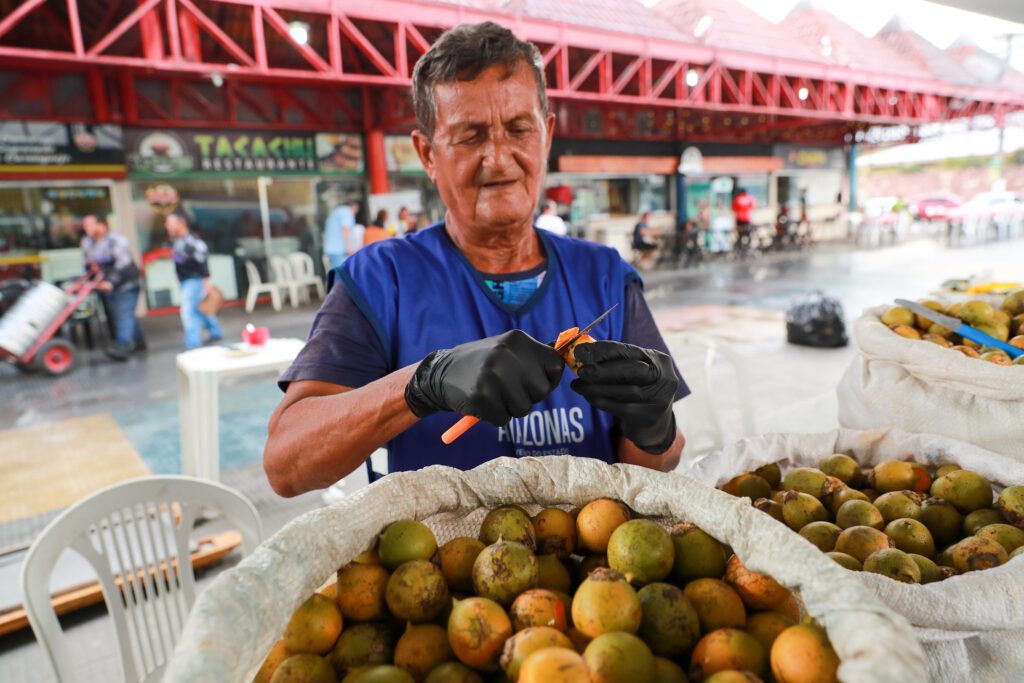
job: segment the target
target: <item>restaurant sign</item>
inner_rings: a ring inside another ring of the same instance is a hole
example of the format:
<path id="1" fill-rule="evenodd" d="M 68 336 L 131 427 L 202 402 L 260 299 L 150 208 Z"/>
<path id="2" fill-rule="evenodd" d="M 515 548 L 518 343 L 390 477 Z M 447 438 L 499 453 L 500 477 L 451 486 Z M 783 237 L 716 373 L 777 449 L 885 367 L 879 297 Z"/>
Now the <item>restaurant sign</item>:
<path id="1" fill-rule="evenodd" d="M 813 169 L 820 170 L 829 169 L 842 170 L 845 166 L 844 151 L 840 148 L 831 148 L 809 147 L 780 144 L 775 146 L 775 156 L 782 159 L 784 169 L 805 170 Z"/>
<path id="2" fill-rule="evenodd" d="M 127 129 L 126 134 L 128 176 L 138 178 L 195 178 L 233 176 L 286 175 L 336 175 L 363 173 L 363 147 L 359 135 L 326 133 L 247 131 L 220 131 L 193 129 L 172 130 Z"/>

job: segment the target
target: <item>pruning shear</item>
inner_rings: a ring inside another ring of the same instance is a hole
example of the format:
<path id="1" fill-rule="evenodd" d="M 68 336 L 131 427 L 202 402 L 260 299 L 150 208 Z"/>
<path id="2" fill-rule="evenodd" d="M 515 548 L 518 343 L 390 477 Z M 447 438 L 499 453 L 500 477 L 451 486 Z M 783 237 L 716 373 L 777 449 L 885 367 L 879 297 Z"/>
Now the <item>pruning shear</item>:
<path id="1" fill-rule="evenodd" d="M 479 421 L 480 419 L 474 416 L 468 415 L 463 417 L 449 429 L 442 434 L 441 439 L 444 444 L 449 445 L 452 443 Z M 554 348 L 555 352 L 560 354 L 567 349 L 584 335 L 590 332 L 593 328 L 607 317 L 619 304 L 615 304 L 603 313 L 587 326 L 579 330 L 572 336 L 555 346 L 553 341 L 551 344 Z"/>

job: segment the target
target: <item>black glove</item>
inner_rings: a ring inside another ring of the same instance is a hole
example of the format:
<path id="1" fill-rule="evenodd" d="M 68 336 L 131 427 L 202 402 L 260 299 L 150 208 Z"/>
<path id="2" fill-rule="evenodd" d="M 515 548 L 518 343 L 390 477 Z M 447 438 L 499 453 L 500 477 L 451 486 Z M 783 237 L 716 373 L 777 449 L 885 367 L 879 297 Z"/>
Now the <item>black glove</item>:
<path id="1" fill-rule="evenodd" d="M 676 437 L 676 425 L 672 407 L 679 382 L 670 356 L 662 352 L 613 341 L 597 341 L 576 346 L 573 353 L 581 366 L 571 386 L 593 406 L 612 414 L 619 419 L 623 435 L 644 451 L 655 454 L 663 453 L 670 447 Z"/>
<path id="2" fill-rule="evenodd" d="M 512 417 L 521 417 L 527 414 L 535 404 L 547 397 L 559 384 L 564 365 L 562 358 L 551 347 L 536 340 L 521 330 L 512 330 L 502 334 L 431 353 L 420 363 L 405 390 L 405 399 L 413 413 L 422 418 L 439 411 L 449 411 L 477 417 L 498 426 L 506 425 Z"/>

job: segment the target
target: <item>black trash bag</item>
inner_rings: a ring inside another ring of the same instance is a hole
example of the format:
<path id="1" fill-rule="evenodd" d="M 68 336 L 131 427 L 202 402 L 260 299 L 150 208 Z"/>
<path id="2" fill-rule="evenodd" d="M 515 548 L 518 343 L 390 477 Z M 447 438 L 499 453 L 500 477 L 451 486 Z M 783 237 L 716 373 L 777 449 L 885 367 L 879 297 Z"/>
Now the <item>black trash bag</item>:
<path id="1" fill-rule="evenodd" d="M 845 326 L 843 309 L 840 302 L 818 291 L 810 294 L 793 304 L 787 312 L 786 320 L 788 341 L 793 344 L 821 348 L 835 348 L 847 346 L 848 340 Z"/>

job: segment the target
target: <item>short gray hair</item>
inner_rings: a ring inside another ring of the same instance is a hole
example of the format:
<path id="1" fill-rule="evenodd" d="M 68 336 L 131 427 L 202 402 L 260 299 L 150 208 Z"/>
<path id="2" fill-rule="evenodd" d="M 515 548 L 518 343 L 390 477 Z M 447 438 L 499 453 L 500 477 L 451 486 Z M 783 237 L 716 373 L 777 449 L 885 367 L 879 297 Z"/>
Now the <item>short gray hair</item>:
<path id="1" fill-rule="evenodd" d="M 543 61 L 537 46 L 519 39 L 508 29 L 493 22 L 488 21 L 477 24 L 462 24 L 446 31 L 416 63 L 412 77 L 413 106 L 419 128 L 429 138 L 433 137 L 436 121 L 436 105 L 434 99 L 434 86 L 438 83 L 473 80 L 489 67 L 499 64 L 506 68 L 506 77 L 511 75 L 522 61 L 532 68 L 542 114 L 548 114 L 548 104 Z"/>

